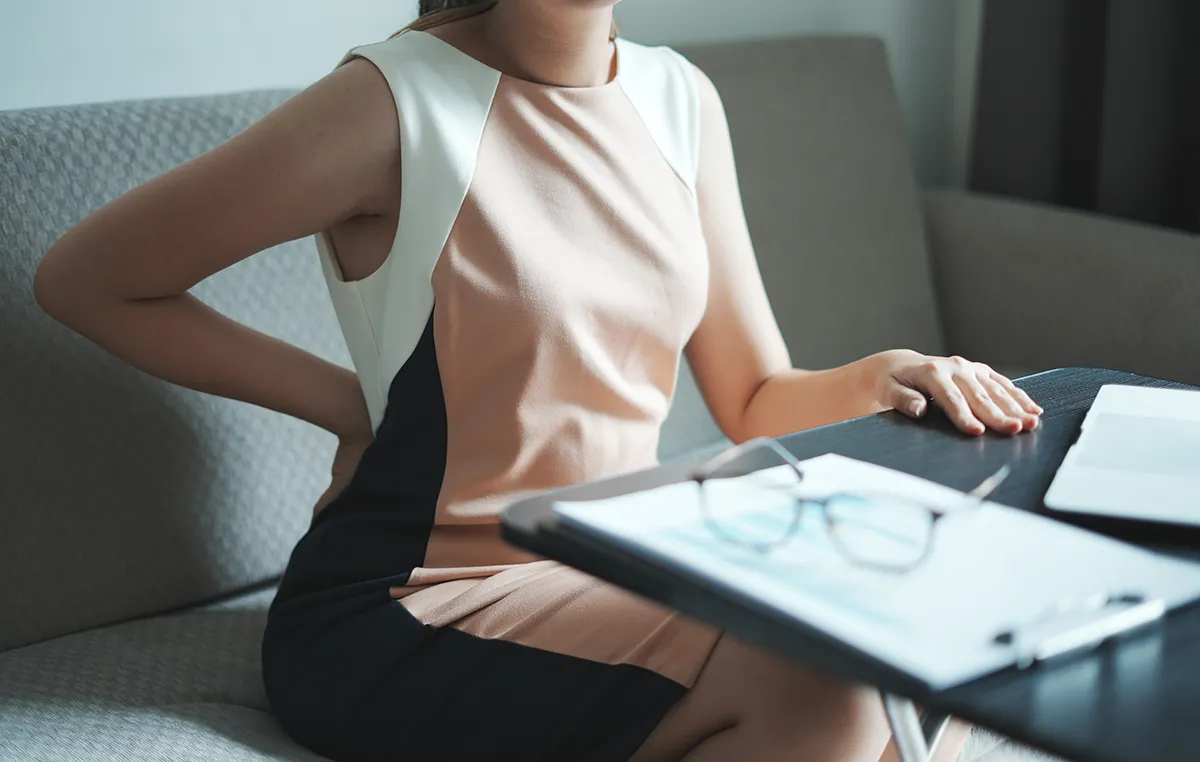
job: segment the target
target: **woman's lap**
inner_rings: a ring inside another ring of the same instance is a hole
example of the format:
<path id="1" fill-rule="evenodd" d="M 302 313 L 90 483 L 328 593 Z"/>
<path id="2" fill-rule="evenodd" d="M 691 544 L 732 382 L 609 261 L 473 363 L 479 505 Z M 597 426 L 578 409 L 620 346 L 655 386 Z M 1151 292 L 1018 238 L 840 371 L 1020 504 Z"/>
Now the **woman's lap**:
<path id="1" fill-rule="evenodd" d="M 283 723 L 300 741 L 337 760 L 422 759 L 624 760 L 629 759 L 696 679 L 720 636 L 713 630 L 555 562 L 540 562 L 479 580 L 452 582 L 420 590 L 399 601 L 392 600 L 385 587 L 362 590 L 340 600 L 332 590 L 321 594 L 321 601 L 298 599 L 277 602 L 264 644 L 264 666 L 270 697 Z"/>

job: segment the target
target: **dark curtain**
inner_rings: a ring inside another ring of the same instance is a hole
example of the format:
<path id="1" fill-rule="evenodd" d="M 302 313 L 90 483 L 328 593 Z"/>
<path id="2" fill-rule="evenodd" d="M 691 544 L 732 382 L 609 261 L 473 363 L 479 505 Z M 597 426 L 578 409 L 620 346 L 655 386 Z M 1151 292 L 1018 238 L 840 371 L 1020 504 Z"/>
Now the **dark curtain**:
<path id="1" fill-rule="evenodd" d="M 1200 0 L 988 0 L 985 10 L 969 183 L 973 189 L 1072 207 L 1200 233 Z"/>

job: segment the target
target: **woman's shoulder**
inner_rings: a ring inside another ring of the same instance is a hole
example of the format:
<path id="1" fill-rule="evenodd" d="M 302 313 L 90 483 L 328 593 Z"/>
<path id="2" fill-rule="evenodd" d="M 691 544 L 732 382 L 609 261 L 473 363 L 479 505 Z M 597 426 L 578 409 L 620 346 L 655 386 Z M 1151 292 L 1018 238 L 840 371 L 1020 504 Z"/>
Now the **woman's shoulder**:
<path id="1" fill-rule="evenodd" d="M 428 33 L 410 30 L 383 41 L 352 48 L 342 60 L 339 68 L 354 66 L 371 69 L 386 82 L 390 91 L 389 105 L 393 107 L 392 118 L 405 122 L 412 120 L 441 122 L 445 120 L 475 122 L 485 120 L 499 83 L 500 75 L 438 37 Z"/>
<path id="2" fill-rule="evenodd" d="M 494 89 L 500 73 L 483 65 L 446 41 L 430 33 L 413 30 L 406 30 L 386 40 L 356 47 L 350 50 L 342 60 L 342 66 L 357 60 L 370 62 L 392 85 L 393 91 L 404 90 L 411 91 L 457 89 L 464 87 L 481 90 Z"/>
<path id="3" fill-rule="evenodd" d="M 623 39 L 618 39 L 620 75 L 626 88 L 633 95 L 672 104 L 689 112 L 694 119 L 705 120 L 715 111 L 721 111 L 720 97 L 714 83 L 700 67 L 674 48 L 664 45 L 644 45 Z"/>
<path id="4" fill-rule="evenodd" d="M 714 115 L 723 121 L 724 115 L 715 86 L 706 74 L 681 53 L 666 45 L 645 45 L 618 38 L 618 69 L 622 87 L 677 173 L 694 189 L 698 174 L 702 148 L 702 133 L 710 127 Z"/>
<path id="5" fill-rule="evenodd" d="M 374 62 L 384 62 L 400 66 L 418 64 L 423 61 L 438 55 L 438 40 L 429 34 L 406 30 L 384 40 L 372 42 L 356 46 L 346 53 L 339 65 L 343 65 L 355 59 L 364 59 Z"/>
<path id="6" fill-rule="evenodd" d="M 671 46 L 659 44 L 654 45 L 638 43 L 624 38 L 618 38 L 617 42 L 621 63 L 622 76 L 633 77 L 644 77 L 650 75 L 664 76 L 678 78 L 681 84 L 702 88 L 708 79 L 704 72 L 683 53 Z"/>

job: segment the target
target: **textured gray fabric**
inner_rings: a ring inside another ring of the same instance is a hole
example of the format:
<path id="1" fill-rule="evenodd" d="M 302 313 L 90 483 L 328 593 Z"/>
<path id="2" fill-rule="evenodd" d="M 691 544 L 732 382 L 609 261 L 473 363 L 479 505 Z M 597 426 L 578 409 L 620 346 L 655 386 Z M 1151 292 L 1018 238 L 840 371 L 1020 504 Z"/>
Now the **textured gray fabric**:
<path id="1" fill-rule="evenodd" d="M 1200 237 L 1025 203 L 939 190 L 926 195 L 927 220 L 943 322 L 949 347 L 955 352 L 996 365 L 1041 369 L 1068 366 L 1100 366 L 1191 383 L 1200 383 L 1200 252 Z"/>
<path id="2" fill-rule="evenodd" d="M 1011 741 L 988 731 L 976 727 L 957 762 L 1059 762 L 1059 758 L 1029 748 Z"/>
<path id="3" fill-rule="evenodd" d="M 1001 738 L 987 731 L 976 730 L 958 762 L 1060 762 L 1062 759 Z"/>
<path id="4" fill-rule="evenodd" d="M 269 589 L 242 596 L 227 603 L 103 627 L 0 653 L 0 699 L 67 701 L 75 705 L 109 706 L 114 700 L 131 707 L 172 705 L 182 703 L 226 703 L 264 710 L 269 709 L 261 678 L 259 644 L 274 591 Z"/>
<path id="5" fill-rule="evenodd" d="M 34 304 L 30 284 L 43 253 L 67 228 L 114 196 L 231 136 L 281 102 L 285 93 L 254 94 L 0 113 L 0 388 L 3 447 L 0 465 L 0 649 L 208 598 L 278 575 L 325 481 L 333 443 L 323 432 L 273 413 L 171 387 L 134 371 L 48 319 Z M 231 317 L 344 363 L 344 347 L 311 244 L 295 243 L 247 260 L 199 286 L 196 294 Z"/>
<path id="6" fill-rule="evenodd" d="M 793 40 L 688 46 L 679 49 L 712 79 L 724 101 L 735 146 L 745 207 L 759 262 L 774 309 L 796 365 L 809 368 L 831 368 L 883 349 L 906 347 L 933 353 L 942 349 L 917 188 L 899 108 L 882 44 L 875 39 L 807 37 Z M 685 368 L 680 396 L 664 429 L 661 453 L 666 458 L 720 438 Z"/>
<path id="7" fill-rule="evenodd" d="M 10 651 L 0 654 L 0 759 L 32 762 L 160 760 L 237 761 L 280 759 L 314 762 L 324 759 L 301 748 L 285 735 L 269 710 L 261 680 L 259 644 L 273 590 L 266 590 L 217 606 L 93 630 Z"/>
<path id="8" fill-rule="evenodd" d="M 88 707 L 20 701 L 13 704 L 12 713 L 0 704 L 0 725 L 9 725 L 0 739 L 0 758 L 6 762 L 247 762 L 290 760 L 294 762 L 329 762 L 326 758 L 304 749 L 286 736 L 271 713 L 260 710 L 217 704 L 179 704 L 168 707 L 117 708 L 98 710 Z"/>

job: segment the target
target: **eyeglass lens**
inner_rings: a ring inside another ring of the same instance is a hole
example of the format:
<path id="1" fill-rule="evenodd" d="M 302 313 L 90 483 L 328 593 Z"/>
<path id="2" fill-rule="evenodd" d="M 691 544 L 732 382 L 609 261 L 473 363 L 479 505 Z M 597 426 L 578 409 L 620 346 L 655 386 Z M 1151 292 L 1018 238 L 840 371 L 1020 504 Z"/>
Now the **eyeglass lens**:
<path id="1" fill-rule="evenodd" d="M 701 497 L 709 526 L 721 539 L 756 549 L 766 549 L 783 544 L 796 534 L 804 517 L 796 496 L 799 480 L 785 468 L 771 471 L 769 481 L 749 485 L 724 478 L 715 478 L 703 482 Z"/>
<path id="2" fill-rule="evenodd" d="M 922 506 L 889 496 L 867 494 L 831 496 L 825 506 L 830 537 L 850 560 L 860 564 L 895 569 L 911 568 L 920 562 L 928 552 L 933 532 L 933 514 Z"/>

